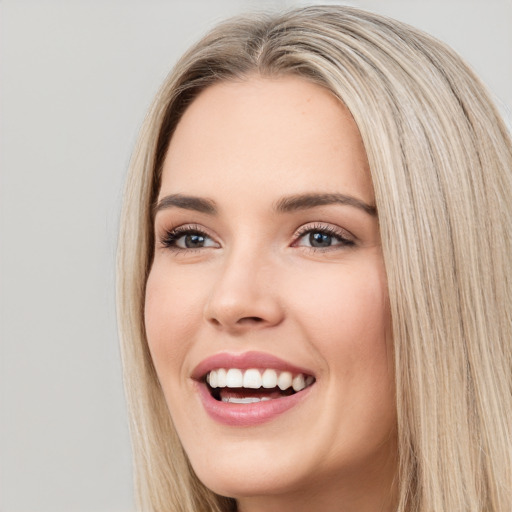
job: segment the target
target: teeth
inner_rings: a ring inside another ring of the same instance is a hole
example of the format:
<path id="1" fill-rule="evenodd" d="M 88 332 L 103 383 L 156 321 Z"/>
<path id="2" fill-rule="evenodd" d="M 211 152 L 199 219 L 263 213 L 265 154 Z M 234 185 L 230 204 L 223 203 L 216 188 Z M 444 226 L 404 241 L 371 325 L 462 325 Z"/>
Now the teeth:
<path id="1" fill-rule="evenodd" d="M 217 375 L 217 386 L 220 387 L 226 387 L 227 385 L 226 377 L 227 373 L 225 369 L 219 369 L 216 371 Z"/>
<path id="2" fill-rule="evenodd" d="M 278 378 L 277 384 L 278 386 L 281 390 L 285 390 L 292 386 L 292 374 L 289 372 L 281 372 Z"/>
<path id="3" fill-rule="evenodd" d="M 225 402 L 243 404 L 253 403 L 267 401 L 272 400 L 268 397 L 264 397 L 260 398 L 254 397 L 241 398 L 229 397 L 227 398 L 223 398 L 222 401 Z"/>
<path id="4" fill-rule="evenodd" d="M 300 391 L 309 386 L 315 381 L 314 377 L 301 374 L 293 376 L 291 372 L 286 371 L 280 372 L 273 369 L 266 369 L 262 372 L 257 369 L 249 369 L 244 371 L 236 368 L 226 369 L 221 368 L 209 372 L 205 378 L 211 388 L 239 388 L 256 389 L 263 388 L 270 389 L 278 387 L 283 391 L 292 388 L 296 392 Z M 242 403 L 251 403 L 249 402 L 239 402 Z"/>
<path id="5" fill-rule="evenodd" d="M 268 370 L 265 370 L 262 376 L 262 386 L 265 388 L 275 388 L 277 385 L 277 373 L 276 371 L 271 369 L 266 369 Z"/>
<path id="6" fill-rule="evenodd" d="M 218 376 L 217 372 L 211 372 L 209 376 L 209 383 L 212 388 L 216 388 L 218 384 Z"/>
<path id="7" fill-rule="evenodd" d="M 243 387 L 243 375 L 241 370 L 237 369 L 228 369 L 226 376 L 226 386 L 229 388 L 238 388 Z"/>
<path id="8" fill-rule="evenodd" d="M 292 385 L 293 389 L 297 392 L 300 391 L 306 387 L 304 376 L 300 374 L 293 378 Z"/>
<path id="9" fill-rule="evenodd" d="M 257 389 L 262 386 L 262 377 L 258 369 L 250 369 L 245 371 L 243 378 L 243 388 Z"/>

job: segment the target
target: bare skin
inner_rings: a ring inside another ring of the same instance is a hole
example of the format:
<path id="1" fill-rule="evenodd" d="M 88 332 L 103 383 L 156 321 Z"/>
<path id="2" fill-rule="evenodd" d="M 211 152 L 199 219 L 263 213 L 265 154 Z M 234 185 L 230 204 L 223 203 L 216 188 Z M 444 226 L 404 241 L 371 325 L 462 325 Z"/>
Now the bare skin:
<path id="1" fill-rule="evenodd" d="M 151 353 L 176 429 L 198 477 L 214 492 L 236 498 L 240 512 L 282 511 L 392 512 L 396 467 L 396 421 L 389 305 L 374 196 L 364 148 L 357 128 L 347 109 L 325 89 L 295 77 L 268 79 L 249 77 L 246 81 L 219 83 L 203 91 L 187 110 L 175 131 L 165 160 L 155 228 L 155 256 L 146 289 L 146 326 Z M 219 353 L 242 354 L 249 352 L 269 354 L 307 371 L 315 380 L 299 404 L 266 421 L 242 426 L 219 422 L 207 413 L 198 392 L 199 383 L 192 375 L 200 362 Z"/>

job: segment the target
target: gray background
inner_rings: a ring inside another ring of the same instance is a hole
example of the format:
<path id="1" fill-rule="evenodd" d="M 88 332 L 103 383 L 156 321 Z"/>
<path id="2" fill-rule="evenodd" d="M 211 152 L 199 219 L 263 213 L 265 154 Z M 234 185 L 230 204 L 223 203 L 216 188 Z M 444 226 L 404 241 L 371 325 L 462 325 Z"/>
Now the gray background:
<path id="1" fill-rule="evenodd" d="M 5 512 L 97 512 L 133 510 L 130 453 L 116 333 L 114 298 L 114 259 L 122 183 L 138 129 L 154 93 L 178 56 L 216 21 L 244 10 L 287 7 L 316 2 L 236 0 L 147 1 L 7 0 L 0 2 L 1 35 L 0 58 L 1 65 L 0 290 L 1 336 L 0 511 Z M 468 60 L 488 84 L 510 126 L 512 118 L 512 0 L 372 0 L 344 2 L 387 14 L 425 29 L 452 45 Z"/>

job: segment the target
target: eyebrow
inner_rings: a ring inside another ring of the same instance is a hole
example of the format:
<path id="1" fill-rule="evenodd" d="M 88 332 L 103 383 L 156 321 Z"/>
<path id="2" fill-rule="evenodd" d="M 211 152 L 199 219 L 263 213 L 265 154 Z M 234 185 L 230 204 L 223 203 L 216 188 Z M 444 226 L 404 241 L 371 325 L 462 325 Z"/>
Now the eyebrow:
<path id="1" fill-rule="evenodd" d="M 277 212 L 285 213 L 327 205 L 338 204 L 351 206 L 362 210 L 370 215 L 374 216 L 378 213 L 376 207 L 352 196 L 335 193 L 309 193 L 305 194 L 294 195 L 282 198 L 274 205 Z"/>
<path id="2" fill-rule="evenodd" d="M 274 210 L 280 213 L 288 213 L 296 211 L 310 209 L 315 207 L 336 204 L 347 205 L 360 209 L 372 216 L 376 216 L 377 212 L 376 207 L 352 196 L 335 193 L 308 193 L 283 197 L 274 204 Z M 179 194 L 172 194 L 164 197 L 156 203 L 153 210 L 155 215 L 162 210 L 174 207 L 195 211 L 215 216 L 218 212 L 215 202 L 211 199 Z"/>
<path id="3" fill-rule="evenodd" d="M 173 207 L 196 211 L 212 215 L 217 215 L 217 209 L 215 205 L 215 202 L 209 199 L 179 194 L 172 194 L 162 198 L 162 199 L 158 201 L 154 207 L 153 212 L 155 214 L 159 211 Z"/>

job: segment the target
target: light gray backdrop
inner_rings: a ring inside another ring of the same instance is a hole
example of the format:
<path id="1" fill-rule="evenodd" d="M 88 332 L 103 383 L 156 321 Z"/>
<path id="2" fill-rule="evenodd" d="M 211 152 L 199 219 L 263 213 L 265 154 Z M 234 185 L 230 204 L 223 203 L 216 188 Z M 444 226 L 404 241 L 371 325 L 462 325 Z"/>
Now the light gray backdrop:
<path id="1" fill-rule="evenodd" d="M 211 25 L 226 16 L 246 10 L 287 7 L 316 2 L 236 0 L 143 1 L 55 0 L 1 0 L 1 179 L 0 183 L 1 233 L 1 352 L 0 511 L 5 512 L 98 512 L 133 511 L 130 452 L 117 343 L 114 301 L 114 257 L 122 184 L 136 134 L 150 100 L 177 57 Z M 509 124 L 512 117 L 512 0 L 360 0 L 346 3 L 394 16 L 426 30 L 453 45 L 474 67 L 494 93 Z"/>

